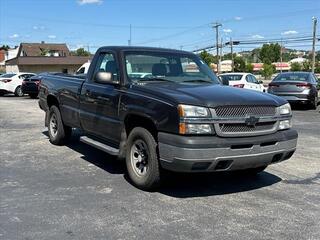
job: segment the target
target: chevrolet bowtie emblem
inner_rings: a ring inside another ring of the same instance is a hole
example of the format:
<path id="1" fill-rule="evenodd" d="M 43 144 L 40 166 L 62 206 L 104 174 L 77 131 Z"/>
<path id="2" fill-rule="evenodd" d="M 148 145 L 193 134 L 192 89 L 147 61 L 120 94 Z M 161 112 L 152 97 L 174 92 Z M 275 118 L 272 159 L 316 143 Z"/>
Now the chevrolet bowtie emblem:
<path id="1" fill-rule="evenodd" d="M 247 126 L 251 127 L 255 127 L 255 125 L 259 122 L 259 118 L 254 116 L 250 116 L 246 118 L 245 122 Z"/>

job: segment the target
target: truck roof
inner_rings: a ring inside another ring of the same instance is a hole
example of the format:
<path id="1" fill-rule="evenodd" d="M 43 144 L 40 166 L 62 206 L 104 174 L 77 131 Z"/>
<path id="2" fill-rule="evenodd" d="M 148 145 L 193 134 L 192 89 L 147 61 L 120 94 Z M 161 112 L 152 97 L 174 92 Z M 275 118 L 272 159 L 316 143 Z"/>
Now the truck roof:
<path id="1" fill-rule="evenodd" d="M 180 50 L 165 48 L 150 47 L 136 46 L 104 46 L 102 47 L 101 47 L 97 50 L 106 50 L 123 51 L 155 51 L 160 52 L 158 51 L 167 52 L 173 52 L 186 54 L 190 54 L 191 52 Z"/>

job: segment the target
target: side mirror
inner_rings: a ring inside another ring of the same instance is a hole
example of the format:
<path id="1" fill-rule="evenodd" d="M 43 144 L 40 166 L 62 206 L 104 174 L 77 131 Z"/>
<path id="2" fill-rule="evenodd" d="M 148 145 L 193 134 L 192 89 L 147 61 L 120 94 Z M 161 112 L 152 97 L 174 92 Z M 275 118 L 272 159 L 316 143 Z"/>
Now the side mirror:
<path id="1" fill-rule="evenodd" d="M 229 80 L 225 78 L 222 78 L 222 84 L 228 86 L 229 86 Z"/>
<path id="2" fill-rule="evenodd" d="M 258 81 L 259 84 L 263 84 L 263 81 L 261 80 Z"/>
<path id="3" fill-rule="evenodd" d="M 95 79 L 95 82 L 100 83 L 110 83 L 114 82 L 112 80 L 112 73 L 108 72 L 104 72 L 100 71 L 96 73 L 95 77 L 94 81 Z"/>

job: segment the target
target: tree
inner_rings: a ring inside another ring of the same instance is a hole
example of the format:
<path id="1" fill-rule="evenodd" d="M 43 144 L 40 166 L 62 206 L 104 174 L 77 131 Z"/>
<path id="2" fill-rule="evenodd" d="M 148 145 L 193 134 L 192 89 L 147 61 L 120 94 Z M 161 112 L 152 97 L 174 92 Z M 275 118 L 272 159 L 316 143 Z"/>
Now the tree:
<path id="1" fill-rule="evenodd" d="M 0 48 L 0 50 L 3 50 L 8 51 L 8 49 L 10 49 L 9 45 L 2 45 Z"/>
<path id="2" fill-rule="evenodd" d="M 315 65 L 315 73 L 320 73 L 320 61 L 318 61 Z"/>
<path id="3" fill-rule="evenodd" d="M 271 44 L 263 44 L 263 45 L 260 51 L 260 58 L 263 63 L 265 63 L 270 64 L 274 62 L 278 62 L 280 60 L 280 56 L 281 46 L 277 43 L 273 44 L 273 43 Z"/>
<path id="4" fill-rule="evenodd" d="M 274 65 L 265 63 L 263 65 L 263 69 L 261 70 L 261 74 L 265 79 L 269 79 L 276 70 Z"/>
<path id="5" fill-rule="evenodd" d="M 302 70 L 307 72 L 310 71 L 311 67 L 310 61 L 307 61 L 303 62 L 302 66 Z"/>
<path id="6" fill-rule="evenodd" d="M 210 63 L 216 63 L 216 58 L 211 54 L 204 50 L 204 51 L 201 52 L 200 55 L 199 55 L 202 60 L 209 66 L 212 64 Z"/>
<path id="7" fill-rule="evenodd" d="M 291 71 L 301 71 L 302 67 L 300 63 L 295 62 L 291 64 Z"/>
<path id="8" fill-rule="evenodd" d="M 251 63 L 247 63 L 249 64 L 246 64 L 246 72 L 253 73 L 253 68 L 254 68 L 252 64 Z"/>
<path id="9" fill-rule="evenodd" d="M 75 56 L 89 56 L 92 54 L 88 51 L 87 51 L 83 48 L 78 48 L 77 50 L 73 51 L 71 51 L 71 54 Z"/>
<path id="10" fill-rule="evenodd" d="M 246 64 L 243 58 L 238 56 L 234 58 L 234 71 L 237 72 L 245 72 L 246 70 Z"/>

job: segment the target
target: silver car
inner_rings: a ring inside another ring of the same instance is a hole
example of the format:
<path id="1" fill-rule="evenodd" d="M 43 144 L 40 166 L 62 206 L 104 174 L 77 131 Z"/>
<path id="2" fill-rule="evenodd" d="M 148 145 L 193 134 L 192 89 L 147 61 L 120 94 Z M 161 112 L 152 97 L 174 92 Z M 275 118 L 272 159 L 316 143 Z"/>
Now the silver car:
<path id="1" fill-rule="evenodd" d="M 268 92 L 269 93 L 285 98 L 288 101 L 292 103 L 303 103 L 308 104 L 314 109 L 316 110 L 319 99 L 318 92 L 320 88 L 319 82 L 317 78 L 313 73 L 309 72 L 288 72 L 284 73 L 281 73 L 275 77 L 269 85 Z"/>

